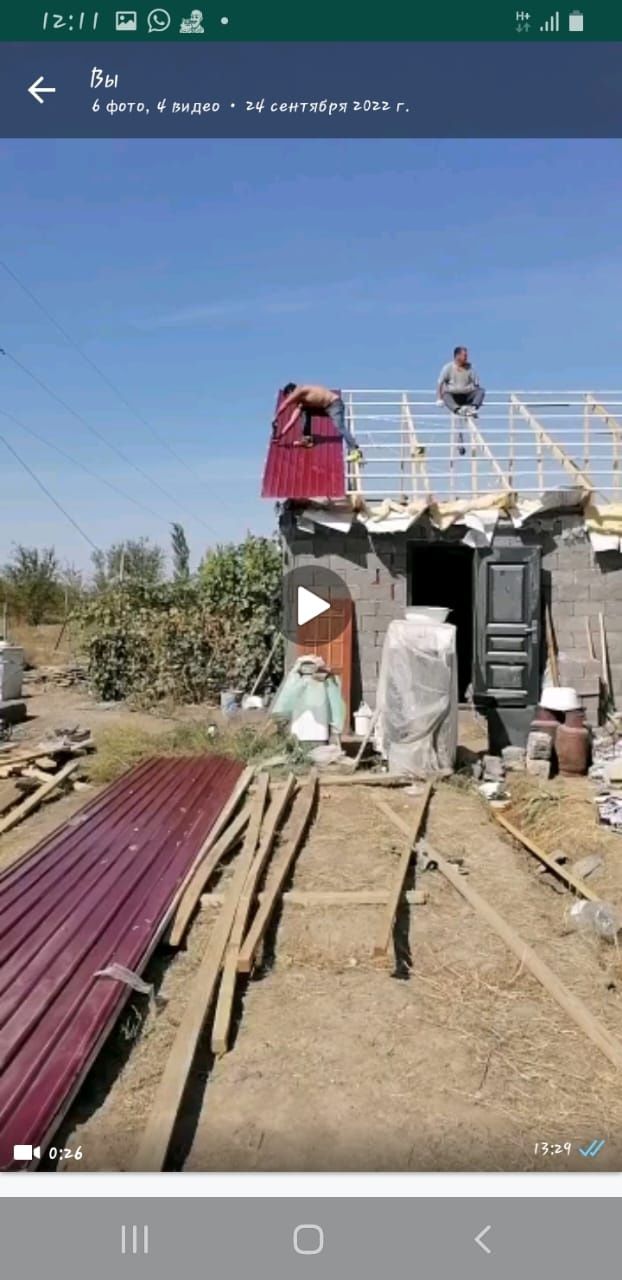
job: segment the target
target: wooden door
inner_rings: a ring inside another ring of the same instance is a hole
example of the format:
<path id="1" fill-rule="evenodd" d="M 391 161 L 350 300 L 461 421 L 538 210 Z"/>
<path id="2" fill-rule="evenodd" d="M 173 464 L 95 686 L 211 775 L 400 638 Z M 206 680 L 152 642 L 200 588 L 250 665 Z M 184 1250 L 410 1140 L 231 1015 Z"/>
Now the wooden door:
<path id="1" fill-rule="evenodd" d="M 312 653 L 321 657 L 332 671 L 340 678 L 342 695 L 346 705 L 346 730 L 351 726 L 352 647 L 352 633 L 353 601 L 348 598 L 331 598 L 331 606 L 329 610 L 297 628 L 296 657 Z"/>

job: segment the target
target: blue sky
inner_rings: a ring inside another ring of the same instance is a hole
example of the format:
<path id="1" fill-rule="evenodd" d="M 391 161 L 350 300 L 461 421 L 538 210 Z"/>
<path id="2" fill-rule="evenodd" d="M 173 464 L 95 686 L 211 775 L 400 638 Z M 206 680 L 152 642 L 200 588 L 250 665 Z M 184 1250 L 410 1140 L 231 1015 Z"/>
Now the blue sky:
<path id="1" fill-rule="evenodd" d="M 0 405 L 154 511 L 143 513 L 0 417 L 0 429 L 99 546 L 141 533 L 168 545 L 167 522 L 183 521 L 196 558 L 210 542 L 272 530 L 272 506 L 259 500 L 261 472 L 276 388 L 288 379 L 360 387 L 433 386 L 440 366 L 455 344 L 466 341 L 485 385 L 612 388 L 622 384 L 622 207 L 619 142 L 404 141 L 198 142 L 9 141 L 0 143 L 0 255 L 190 467 L 180 466 L 127 410 L 4 272 L 0 272 L 0 343 L 177 499 L 173 502 L 142 479 L 7 360 L 0 359 Z M 62 558 L 87 567 L 91 551 L 0 443 L 0 565 L 14 542 L 55 545 Z"/>

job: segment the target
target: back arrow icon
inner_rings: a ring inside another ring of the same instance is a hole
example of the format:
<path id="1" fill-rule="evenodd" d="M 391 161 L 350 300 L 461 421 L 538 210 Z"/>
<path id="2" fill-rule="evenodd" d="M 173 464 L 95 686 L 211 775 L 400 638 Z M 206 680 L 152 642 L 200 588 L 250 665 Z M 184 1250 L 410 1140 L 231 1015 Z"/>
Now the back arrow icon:
<path id="1" fill-rule="evenodd" d="M 39 104 L 43 104 L 44 99 L 41 95 L 56 92 L 56 87 L 44 86 L 43 83 L 44 77 L 42 75 L 28 87 L 28 91 Z"/>
<path id="2" fill-rule="evenodd" d="M 481 1230 L 479 1234 L 475 1236 L 475 1242 L 482 1250 L 488 1254 L 492 1254 L 492 1251 L 484 1241 L 483 1238 L 491 1229 L 491 1225 L 488 1225 Z"/>

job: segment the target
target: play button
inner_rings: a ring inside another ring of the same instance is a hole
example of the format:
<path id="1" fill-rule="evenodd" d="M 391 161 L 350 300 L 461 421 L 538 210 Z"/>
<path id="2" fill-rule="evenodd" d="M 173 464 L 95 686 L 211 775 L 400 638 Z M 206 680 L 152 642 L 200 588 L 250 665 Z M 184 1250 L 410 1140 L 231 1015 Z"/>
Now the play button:
<path id="1" fill-rule="evenodd" d="M 297 621 L 299 626 L 303 625 L 322 614 L 330 610 L 331 606 L 330 602 L 323 599 L 315 593 L 300 585 L 297 590 Z"/>
<path id="2" fill-rule="evenodd" d="M 299 566 L 285 573 L 283 578 L 282 615 L 282 630 L 287 640 L 306 652 L 324 652 L 324 647 L 332 645 L 352 622 L 352 601 L 345 583 L 337 574 L 316 563 Z"/>

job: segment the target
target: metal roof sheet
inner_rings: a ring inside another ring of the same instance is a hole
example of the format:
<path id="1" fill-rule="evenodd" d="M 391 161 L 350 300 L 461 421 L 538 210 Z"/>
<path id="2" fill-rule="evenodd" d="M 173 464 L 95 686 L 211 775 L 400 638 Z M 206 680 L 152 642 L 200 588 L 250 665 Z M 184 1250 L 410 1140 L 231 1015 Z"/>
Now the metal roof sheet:
<path id="1" fill-rule="evenodd" d="M 205 839 L 241 773 L 241 764 L 216 756 L 199 757 L 150 759 L 127 773 L 0 877 L 0 1169 L 13 1168 L 13 1144 L 46 1144 L 132 990 L 119 981 L 93 975 L 115 961 L 134 971 L 142 969 L 165 927 L 171 907 Z"/>
<path id="2" fill-rule="evenodd" d="M 301 421 L 297 421 L 282 444 L 271 439 L 265 464 L 262 488 L 262 497 L 276 499 L 339 499 L 345 496 L 346 489 L 342 440 L 331 419 L 321 415 L 314 415 L 312 419 L 312 432 L 315 442 L 313 449 L 297 447 L 295 442 L 302 438 Z M 282 398 L 282 393 L 277 402 L 277 416 Z"/>

